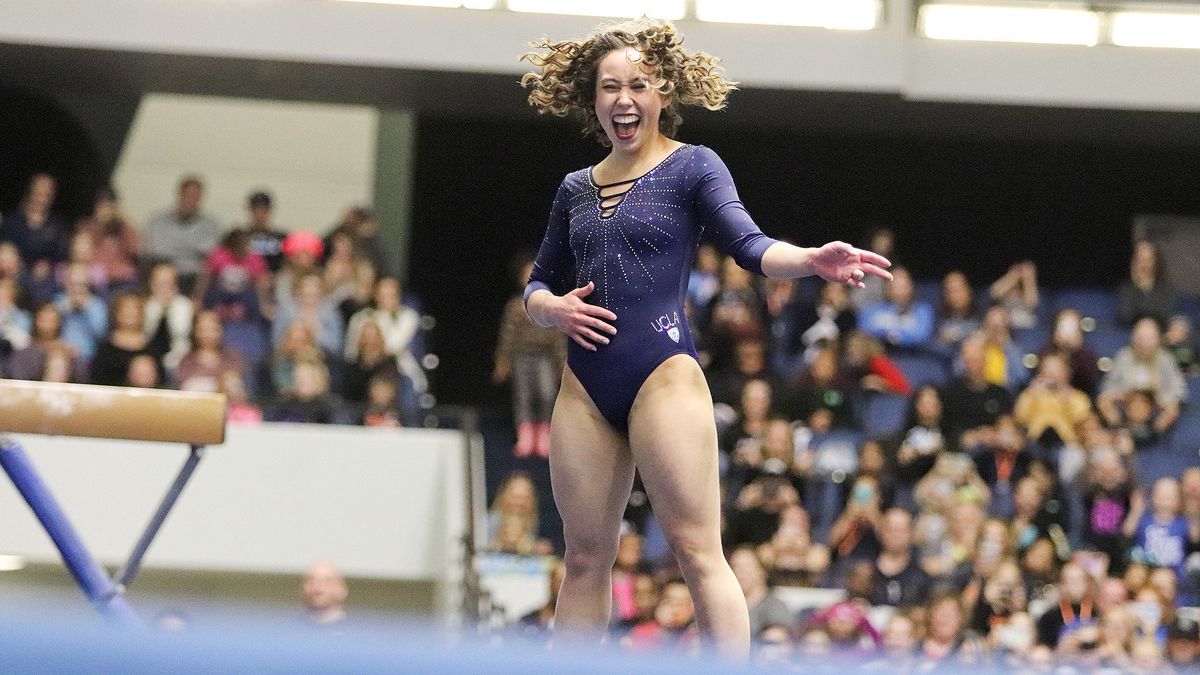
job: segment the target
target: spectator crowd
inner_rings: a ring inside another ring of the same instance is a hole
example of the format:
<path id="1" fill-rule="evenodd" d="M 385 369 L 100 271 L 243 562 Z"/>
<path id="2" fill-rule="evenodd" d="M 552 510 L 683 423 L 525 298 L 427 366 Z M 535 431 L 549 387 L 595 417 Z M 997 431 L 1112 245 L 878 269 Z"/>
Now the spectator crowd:
<path id="1" fill-rule="evenodd" d="M 1040 289 L 1034 263 L 1020 262 L 979 292 L 962 270 L 920 283 L 902 263 L 890 285 L 870 277 L 861 291 L 817 280 L 784 281 L 755 278 L 703 244 L 687 290 L 688 318 L 713 395 L 719 432 L 726 551 L 749 605 L 755 661 L 809 671 L 921 672 L 974 668 L 1039 672 L 1152 672 L 1200 669 L 1200 595 L 1200 419 L 1198 346 L 1192 328 L 1198 302 L 1166 286 L 1157 248 L 1145 241 L 1135 243 L 1128 275 L 1116 289 Z M 613 571 L 612 641 L 629 649 L 696 649 L 691 600 L 659 527 L 635 488 Z M 506 481 L 491 510 L 493 550 L 527 555 L 549 546 L 537 538 L 537 493 L 529 475 L 517 474 Z M 554 574 L 549 604 L 524 618 L 513 633 L 541 641 L 553 621 Z M 896 261 L 895 233 L 879 229 L 866 244 Z"/>
<path id="2" fill-rule="evenodd" d="M 686 312 L 712 392 L 718 428 L 726 549 L 750 608 L 755 661 L 784 667 L 922 672 L 945 667 L 1122 672 L 1196 667 L 1200 646 L 1200 405 L 1200 352 L 1193 329 L 1198 303 L 1166 285 L 1159 250 L 1144 241 L 1135 243 L 1128 273 L 1117 289 L 1043 289 L 1033 262 L 1020 262 L 978 293 L 963 270 L 928 283 L 900 264 L 890 285 L 870 277 L 860 291 L 827 282 L 760 280 L 702 244 L 687 290 Z M 349 208 L 326 236 L 278 227 L 270 193 L 250 193 L 243 221 L 227 227 L 203 209 L 204 183 L 196 175 L 182 178 L 174 202 L 138 228 L 125 216 L 113 189 L 99 190 L 90 216 L 71 224 L 55 209 L 56 179 L 38 173 L 19 204 L 0 212 L 0 377 L 225 392 L 232 420 L 411 425 L 429 396 L 421 313 L 390 272 L 369 208 Z M 612 641 L 631 650 L 696 648 L 691 599 L 643 495 L 635 487 L 613 572 Z M 492 379 L 514 384 L 518 457 L 543 457 L 548 453 L 549 415 L 564 354 L 563 337 L 532 327 L 517 300 L 506 308 Z M 553 553 L 538 525 L 539 488 L 527 474 L 506 479 L 487 520 L 493 550 L 522 556 Z M 548 604 L 525 617 L 513 632 L 540 641 L 553 622 L 556 566 Z M 893 232 L 878 230 L 866 244 L 896 261 Z"/>
<path id="3" fill-rule="evenodd" d="M 0 378 L 224 392 L 230 398 L 230 419 L 241 423 L 261 420 L 394 426 L 410 424 L 429 400 L 420 305 L 403 294 L 378 237 L 374 213 L 367 207 L 349 207 L 324 238 L 305 230 L 285 231 L 274 221 L 274 202 L 269 192 L 255 191 L 247 197 L 245 219 L 228 227 L 204 209 L 204 182 L 198 175 L 181 178 L 175 200 L 138 229 L 123 212 L 116 192 L 108 187 L 97 191 L 91 215 L 73 224 L 55 208 L 57 184 L 53 175 L 32 175 L 21 203 L 0 212 Z"/>

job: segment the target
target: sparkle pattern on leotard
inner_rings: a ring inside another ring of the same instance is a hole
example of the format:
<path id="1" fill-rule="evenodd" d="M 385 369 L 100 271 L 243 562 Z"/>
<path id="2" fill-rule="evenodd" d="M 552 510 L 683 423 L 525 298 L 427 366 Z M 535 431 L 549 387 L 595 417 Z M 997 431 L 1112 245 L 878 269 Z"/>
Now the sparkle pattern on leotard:
<path id="1" fill-rule="evenodd" d="M 603 185 L 594 183 L 590 167 L 568 175 L 559 189 L 550 225 L 532 277 L 559 295 L 593 281 L 596 289 L 588 301 L 606 307 L 619 315 L 647 303 L 681 308 L 682 293 L 700 237 L 707 227 L 718 226 L 713 241 L 748 267 L 757 271 L 758 259 L 770 243 L 744 211 L 726 167 L 708 147 L 685 145 L 676 149 L 647 173 L 635 179 Z"/>

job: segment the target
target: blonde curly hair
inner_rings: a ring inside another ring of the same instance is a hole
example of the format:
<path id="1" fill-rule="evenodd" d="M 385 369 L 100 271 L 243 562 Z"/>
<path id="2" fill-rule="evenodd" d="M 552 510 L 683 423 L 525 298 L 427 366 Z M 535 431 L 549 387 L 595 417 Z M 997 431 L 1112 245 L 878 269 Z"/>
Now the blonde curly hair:
<path id="1" fill-rule="evenodd" d="M 657 72 L 658 80 L 650 84 L 669 100 L 659 120 L 659 132 L 673 137 L 682 121 L 679 108 L 684 105 L 696 105 L 711 110 L 723 109 L 728 94 L 737 88 L 737 83 L 726 78 L 717 58 L 703 52 L 690 53 L 682 48 L 683 38 L 671 23 L 643 19 L 606 24 L 585 39 L 554 42 L 547 38 L 531 43 L 535 50 L 522 55 L 521 60 L 531 62 L 539 71 L 527 73 L 521 79 L 522 86 L 530 90 L 528 101 L 540 114 L 563 116 L 575 112 L 583 118 L 583 135 L 593 137 L 603 146 L 611 145 L 595 113 L 596 76 L 599 62 L 612 51 L 633 47 L 642 54 L 642 64 Z"/>

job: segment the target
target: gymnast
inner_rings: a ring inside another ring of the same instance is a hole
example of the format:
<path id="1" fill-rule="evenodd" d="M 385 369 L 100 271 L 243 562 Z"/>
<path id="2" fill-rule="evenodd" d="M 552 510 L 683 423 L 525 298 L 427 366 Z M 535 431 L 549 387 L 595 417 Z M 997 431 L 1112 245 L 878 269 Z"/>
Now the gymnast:
<path id="1" fill-rule="evenodd" d="M 713 149 L 675 141 L 682 105 L 721 109 L 736 83 L 725 78 L 716 58 L 701 52 L 687 52 L 673 24 L 642 19 L 602 27 L 586 39 L 555 42 L 542 38 L 524 58 L 537 69 L 522 77 L 532 106 L 540 113 L 582 115 L 585 132 L 611 150 L 597 165 L 568 174 L 556 192 L 545 236 L 525 292 L 526 311 L 537 324 L 557 327 L 572 339 L 552 420 L 550 466 L 554 498 L 564 524 L 566 572 L 556 608 L 555 641 L 601 642 L 611 612 L 611 576 L 622 517 L 637 469 L 694 600 L 697 622 L 704 645 L 729 658 L 745 659 L 750 643 L 747 603 L 723 554 L 721 545 L 717 438 L 711 398 L 688 327 L 683 304 L 693 258 L 702 234 L 751 272 L 782 279 L 813 275 L 861 289 L 866 274 L 890 280 L 885 257 L 838 242 L 804 249 L 764 236 L 740 202 L 728 170 Z"/>

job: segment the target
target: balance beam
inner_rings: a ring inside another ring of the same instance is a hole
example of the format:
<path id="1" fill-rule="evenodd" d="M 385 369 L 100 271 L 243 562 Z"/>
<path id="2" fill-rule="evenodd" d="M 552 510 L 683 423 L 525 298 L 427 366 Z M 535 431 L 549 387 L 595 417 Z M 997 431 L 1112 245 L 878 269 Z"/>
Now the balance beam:
<path id="1" fill-rule="evenodd" d="M 0 431 L 7 432 L 144 441 L 177 442 L 192 445 L 220 444 L 224 441 L 226 406 L 225 395 L 152 389 L 76 384 L 62 384 L 0 379 Z"/>
<path id="2" fill-rule="evenodd" d="M 198 464 L 205 445 L 224 442 L 227 401 L 223 395 L 89 385 L 48 383 L 0 379 L 0 464 L 29 505 L 60 552 L 62 559 L 88 599 L 108 618 L 119 624 L 137 624 L 137 618 L 122 596 L 140 568 L 143 557 Z M 146 441 L 185 443 L 190 446 L 190 453 L 126 562 L 114 578 L 94 559 L 53 495 L 20 445 L 5 433 L 20 433 Z"/>

